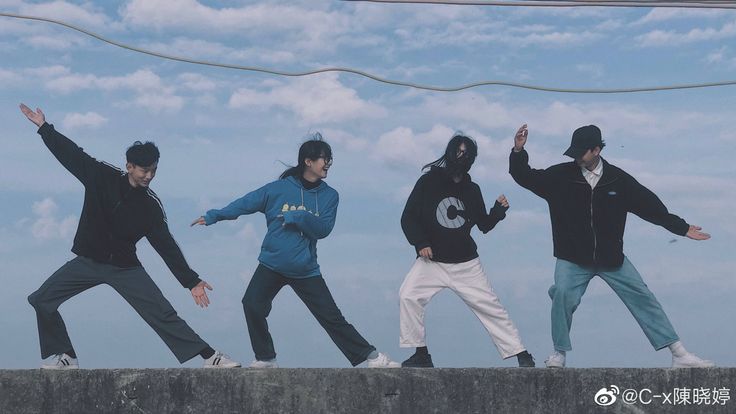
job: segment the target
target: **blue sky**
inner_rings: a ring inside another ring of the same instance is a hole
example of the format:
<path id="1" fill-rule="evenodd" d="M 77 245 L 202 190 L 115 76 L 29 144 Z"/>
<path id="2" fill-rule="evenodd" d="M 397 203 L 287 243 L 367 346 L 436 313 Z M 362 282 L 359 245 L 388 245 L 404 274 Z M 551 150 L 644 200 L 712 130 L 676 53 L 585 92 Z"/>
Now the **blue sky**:
<path id="1" fill-rule="evenodd" d="M 341 194 L 338 221 L 330 237 L 319 242 L 319 260 L 326 280 L 345 316 L 372 343 L 399 361 L 411 353 L 398 347 L 398 289 L 415 256 L 398 226 L 402 208 L 423 164 L 437 158 L 454 131 L 461 130 L 477 139 L 480 153 L 471 173 L 489 203 L 503 192 L 512 204 L 506 219 L 487 235 L 473 232 L 491 282 L 539 365 L 551 350 L 548 289 L 554 268 L 547 204 L 514 184 L 506 170 L 515 129 L 528 122 L 531 165 L 540 168 L 568 160 L 562 154 L 575 127 L 592 123 L 599 125 L 608 144 L 602 156 L 623 168 L 659 195 L 671 211 L 712 234 L 712 240 L 695 243 L 630 215 L 623 248 L 660 301 L 688 349 L 723 366 L 735 366 L 733 315 L 736 182 L 733 156 L 736 152 L 734 87 L 619 95 L 576 95 L 547 93 L 501 87 L 484 87 L 456 93 L 427 92 L 381 84 L 354 75 L 333 73 L 300 78 L 288 78 L 167 61 L 123 50 L 52 24 L 0 18 L 0 123 L 3 127 L 0 179 L 0 262 L 3 287 L 0 291 L 0 368 L 33 368 L 39 364 L 35 315 L 25 298 L 72 255 L 70 249 L 82 201 L 83 189 L 53 158 L 16 105 L 21 102 L 44 109 L 49 121 L 95 157 L 123 167 L 125 148 L 138 139 L 155 140 L 163 153 L 153 188 L 163 200 L 171 228 L 192 267 L 215 288 L 208 310 L 198 309 L 145 240 L 137 246 L 144 265 L 178 311 L 205 340 L 244 363 L 253 359 L 240 301 L 254 268 L 265 228 L 263 216 L 256 215 L 206 228 L 188 228 L 194 218 L 276 178 L 286 163 L 295 164 L 298 147 L 308 133 L 319 131 L 333 146 L 335 161 L 327 181 Z M 500 80 L 558 87 L 609 88 L 736 80 L 736 11 L 583 8 L 551 9 L 372 4 L 317 0 L 257 1 L 134 0 L 117 2 L 0 0 L 0 11 L 60 19 L 131 45 L 192 58 L 297 71 L 332 66 L 353 67 L 393 79 L 447 86 L 483 80 Z M 175 367 L 180 365 L 154 333 L 111 288 L 102 285 L 74 298 L 60 307 L 83 367 Z M 600 279 L 593 280 L 574 319 L 569 367 L 667 367 L 669 352 L 654 352 L 622 303 Z M 447 290 L 431 301 L 427 314 L 428 343 L 437 367 L 515 366 L 515 360 L 502 361 L 483 328 L 461 301 Z M 269 320 L 280 364 L 287 367 L 343 367 L 350 366 L 292 291 L 286 287 L 277 298 Z"/>

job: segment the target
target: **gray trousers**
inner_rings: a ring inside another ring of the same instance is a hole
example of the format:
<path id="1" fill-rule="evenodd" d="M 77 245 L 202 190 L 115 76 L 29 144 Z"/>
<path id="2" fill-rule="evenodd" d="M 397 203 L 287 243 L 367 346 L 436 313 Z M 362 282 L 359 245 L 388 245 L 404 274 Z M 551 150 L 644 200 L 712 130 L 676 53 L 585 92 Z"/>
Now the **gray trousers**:
<path id="1" fill-rule="evenodd" d="M 86 257 L 78 256 L 61 267 L 44 282 L 40 288 L 27 298 L 36 311 L 40 344 L 42 358 L 68 352 L 73 349 L 66 327 L 58 310 L 60 305 L 75 295 L 100 284 L 107 284 L 117 291 L 154 330 L 174 354 L 181 364 L 192 358 L 209 346 L 179 316 L 143 267 L 121 268 L 112 265 L 100 263 Z"/>

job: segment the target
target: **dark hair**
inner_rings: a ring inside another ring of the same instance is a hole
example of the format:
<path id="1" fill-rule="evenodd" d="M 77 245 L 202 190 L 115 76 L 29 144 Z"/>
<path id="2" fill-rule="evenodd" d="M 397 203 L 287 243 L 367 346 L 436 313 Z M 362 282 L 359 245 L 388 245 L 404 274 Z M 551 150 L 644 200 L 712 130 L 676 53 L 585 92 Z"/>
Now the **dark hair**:
<path id="1" fill-rule="evenodd" d="M 323 138 L 321 134 L 318 132 L 312 135 L 310 139 L 301 144 L 298 154 L 297 166 L 290 167 L 281 174 L 279 178 L 282 179 L 291 176 L 300 177 L 303 175 L 306 165 L 304 161 L 305 159 L 316 160 L 323 156 L 326 162 L 332 159 L 332 151 L 330 146 Z"/>
<path id="2" fill-rule="evenodd" d="M 473 138 L 465 135 L 461 132 L 456 132 L 450 140 L 447 145 L 444 155 L 438 159 L 423 166 L 422 171 L 432 167 L 442 167 L 454 170 L 457 163 L 457 152 L 461 144 L 465 144 L 466 148 L 465 156 L 463 156 L 467 170 L 462 172 L 467 172 L 477 156 L 478 152 L 477 144 Z"/>
<path id="3" fill-rule="evenodd" d="M 135 141 L 132 146 L 129 147 L 126 152 L 126 158 L 128 163 L 142 167 L 148 167 L 158 161 L 160 156 L 160 152 L 154 143 L 149 141 L 143 143 L 140 141 Z"/>

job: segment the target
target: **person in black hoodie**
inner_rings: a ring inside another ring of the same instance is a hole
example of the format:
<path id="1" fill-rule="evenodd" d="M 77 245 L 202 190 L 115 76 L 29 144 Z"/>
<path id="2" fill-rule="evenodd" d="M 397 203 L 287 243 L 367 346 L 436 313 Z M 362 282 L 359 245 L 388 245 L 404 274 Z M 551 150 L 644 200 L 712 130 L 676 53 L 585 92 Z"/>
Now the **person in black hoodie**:
<path id="1" fill-rule="evenodd" d="M 479 186 L 472 181 L 468 173 L 477 155 L 477 143 L 467 136 L 456 134 L 448 143 L 444 156 L 424 166 L 423 170 L 430 169 L 419 178 L 408 199 L 401 218 L 402 229 L 409 243 L 416 248 L 417 259 L 400 287 L 400 347 L 416 347 L 415 353 L 402 363 L 403 367 L 434 367 L 426 345 L 424 323 L 425 307 L 432 297 L 444 288 L 450 288 L 469 306 L 487 330 L 503 359 L 516 355 L 520 367 L 533 367 L 535 362 L 522 343 L 518 331 L 487 280 L 477 252 L 477 247 L 469 232 L 475 225 L 485 234 L 504 218 L 509 205 L 504 195 L 499 196 L 491 210 L 487 211 Z"/>
<path id="2" fill-rule="evenodd" d="M 711 237 L 698 226 L 690 225 L 681 218 L 670 213 L 657 196 L 624 171 L 603 159 L 600 154 L 605 145 L 599 128 L 594 125 L 580 127 L 573 133 L 571 144 L 564 154 L 575 161 L 555 165 L 544 170 L 532 169 L 528 163 L 529 155 L 524 149 L 528 134 L 527 124 L 523 124 L 516 133 L 514 147 L 511 152 L 509 172 L 518 184 L 543 198 L 549 205 L 555 256 L 557 260 L 553 284 L 548 292 L 552 300 L 551 319 L 552 336 L 555 351 L 545 362 L 548 367 L 563 368 L 566 362 L 566 352 L 572 349 L 569 335 L 573 315 L 592 277 L 598 275 L 610 286 L 628 308 L 643 330 L 655 350 L 667 347 L 672 351 L 672 368 L 713 367 L 713 362 L 701 359 L 685 349 L 661 306 L 636 270 L 623 253 L 623 236 L 627 213 L 631 212 L 645 220 L 663 227 L 675 234 L 697 240 L 705 240 Z"/>
<path id="3" fill-rule="evenodd" d="M 37 126 L 44 143 L 61 164 L 85 186 L 84 203 L 72 250 L 77 256 L 60 268 L 44 282 L 40 288 L 27 298 L 36 311 L 42 360 L 55 355 L 52 363 L 42 365 L 42 369 L 78 369 L 77 358 L 58 308 L 62 303 L 79 293 L 100 284 L 107 284 L 117 291 L 156 332 L 182 363 L 198 355 L 204 359 L 204 368 L 228 368 L 241 366 L 226 355 L 213 349 L 205 342 L 180 318 L 137 259 L 135 243 L 145 236 L 181 284 L 190 291 L 197 305 L 207 307 L 210 302 L 205 289 L 213 289 L 191 269 L 169 231 L 162 204 L 149 185 L 156 173 L 160 153 L 154 144 L 137 142 L 126 151 L 127 173 L 111 165 L 93 158 L 46 122 L 44 113 L 38 107 L 35 112 L 22 103 L 20 109 L 26 117 Z"/>

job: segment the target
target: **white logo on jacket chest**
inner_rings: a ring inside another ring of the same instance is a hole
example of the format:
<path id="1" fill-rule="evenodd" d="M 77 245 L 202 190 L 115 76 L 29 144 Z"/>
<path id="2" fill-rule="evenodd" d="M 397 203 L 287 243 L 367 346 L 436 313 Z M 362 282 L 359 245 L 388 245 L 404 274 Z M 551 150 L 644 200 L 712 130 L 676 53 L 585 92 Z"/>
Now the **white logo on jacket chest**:
<path id="1" fill-rule="evenodd" d="M 462 201 L 454 197 L 447 197 L 439 202 L 436 211 L 436 217 L 439 224 L 446 228 L 453 229 L 459 228 L 464 225 L 466 220 L 459 213 L 464 211 L 465 207 Z"/>

